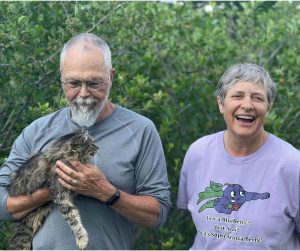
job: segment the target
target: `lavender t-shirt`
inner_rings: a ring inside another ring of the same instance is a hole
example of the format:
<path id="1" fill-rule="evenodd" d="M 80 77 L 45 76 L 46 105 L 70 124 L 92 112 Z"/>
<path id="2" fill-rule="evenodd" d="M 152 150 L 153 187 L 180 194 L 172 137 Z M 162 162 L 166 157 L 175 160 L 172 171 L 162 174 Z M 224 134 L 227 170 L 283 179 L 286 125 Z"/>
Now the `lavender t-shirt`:
<path id="1" fill-rule="evenodd" d="M 299 214 L 300 202 L 300 152 L 288 143 L 269 133 L 267 141 L 257 152 L 245 157 L 232 157 L 225 150 L 223 141 L 224 131 L 200 138 L 191 145 L 185 157 L 181 173 L 177 202 L 177 208 L 188 209 L 192 216 L 197 232 L 192 249 L 300 249 L 299 235 L 300 229 L 300 218 Z"/>

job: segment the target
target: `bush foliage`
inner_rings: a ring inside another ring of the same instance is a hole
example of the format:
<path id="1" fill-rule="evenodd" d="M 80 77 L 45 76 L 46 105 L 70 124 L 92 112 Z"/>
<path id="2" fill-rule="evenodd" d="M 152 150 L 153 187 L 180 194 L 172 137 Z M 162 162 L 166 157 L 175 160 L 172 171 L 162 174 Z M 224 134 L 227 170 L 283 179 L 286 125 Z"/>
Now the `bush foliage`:
<path id="1" fill-rule="evenodd" d="M 294 2 L 120 2 L 47 2 L 0 2 L 0 134 L 0 165 L 9 154 L 11 145 L 23 128 L 35 119 L 66 105 L 62 93 L 59 77 L 59 53 L 64 43 L 72 36 L 81 32 L 92 32 L 104 38 L 110 45 L 113 55 L 113 64 L 117 71 L 111 98 L 115 102 L 151 118 L 155 123 L 162 139 L 167 160 L 169 177 L 172 189 L 172 198 L 173 206 L 167 224 L 159 230 L 138 228 L 135 249 L 188 249 L 193 241 L 195 230 L 189 216 L 175 209 L 178 182 L 181 165 L 188 146 L 199 137 L 224 129 L 224 122 L 218 111 L 214 92 L 218 80 L 227 67 L 238 62 L 252 62 L 264 66 L 270 73 L 278 87 L 278 95 L 272 111 L 267 120 L 266 129 L 300 148 L 300 98 L 299 85 L 300 73 L 298 69 L 300 58 L 299 3 Z M 0 226 L 0 249 L 6 249 L 9 236 L 8 222 L 2 222 Z"/>

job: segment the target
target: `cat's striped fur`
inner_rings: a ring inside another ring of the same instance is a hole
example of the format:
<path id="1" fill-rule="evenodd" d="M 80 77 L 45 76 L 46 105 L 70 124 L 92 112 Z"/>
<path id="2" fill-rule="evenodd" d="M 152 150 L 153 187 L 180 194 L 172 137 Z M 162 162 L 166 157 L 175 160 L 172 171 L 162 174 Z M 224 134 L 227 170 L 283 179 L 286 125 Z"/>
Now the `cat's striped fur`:
<path id="1" fill-rule="evenodd" d="M 73 202 L 75 193 L 68 190 L 63 187 L 58 183 L 58 179 L 55 173 L 56 161 L 61 160 L 68 164 L 68 159 L 75 159 L 84 163 L 88 161 L 90 157 L 94 155 L 98 148 L 88 134 L 82 130 L 78 130 L 73 133 L 63 136 L 57 139 L 43 152 L 38 153 L 26 161 L 12 177 L 11 183 L 8 188 L 9 196 L 29 195 L 38 189 L 46 187 L 49 188 L 52 197 L 52 201 L 40 207 L 33 211 L 24 218 L 20 220 L 14 221 L 14 226 L 13 235 L 11 239 L 9 248 L 15 250 L 24 250 L 32 249 L 32 243 L 33 237 L 38 230 L 49 213 L 54 202 L 70 226 L 75 236 L 76 244 L 80 250 L 87 248 L 88 242 L 88 235 L 82 224 L 79 213 Z"/>

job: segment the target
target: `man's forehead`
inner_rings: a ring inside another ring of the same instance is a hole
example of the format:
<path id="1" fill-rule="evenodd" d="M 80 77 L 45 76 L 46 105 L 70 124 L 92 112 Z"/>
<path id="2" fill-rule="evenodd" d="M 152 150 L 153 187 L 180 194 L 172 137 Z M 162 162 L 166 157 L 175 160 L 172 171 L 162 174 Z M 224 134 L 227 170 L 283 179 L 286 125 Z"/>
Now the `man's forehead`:
<path id="1" fill-rule="evenodd" d="M 75 43 L 69 47 L 68 52 L 76 50 L 77 51 L 89 52 L 97 50 L 102 53 L 102 49 L 98 46 L 97 46 L 90 42 L 84 41 L 79 41 Z"/>
<path id="2" fill-rule="evenodd" d="M 101 48 L 93 45 L 85 44 L 79 44 L 73 46 L 69 48 L 65 56 L 64 65 L 67 61 L 69 63 L 67 64 L 78 63 L 79 61 L 86 60 L 90 62 L 92 61 L 95 63 L 100 63 L 102 64 L 104 60 L 104 55 Z"/>

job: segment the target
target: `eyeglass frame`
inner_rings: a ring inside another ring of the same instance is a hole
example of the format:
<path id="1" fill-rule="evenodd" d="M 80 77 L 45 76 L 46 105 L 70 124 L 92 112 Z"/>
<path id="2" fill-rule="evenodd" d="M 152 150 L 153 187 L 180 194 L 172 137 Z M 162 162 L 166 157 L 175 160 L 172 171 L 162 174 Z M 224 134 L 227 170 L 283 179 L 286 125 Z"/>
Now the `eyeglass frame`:
<path id="1" fill-rule="evenodd" d="M 90 80 L 83 81 L 75 79 L 68 80 L 64 81 L 61 79 L 61 83 L 71 89 L 71 90 L 80 91 L 83 85 L 84 84 L 87 90 L 92 91 L 97 91 L 103 89 L 109 85 L 110 84 L 110 80 L 106 81 L 100 81 L 102 82 Z M 91 83 L 92 84 L 95 84 L 93 85 L 98 87 L 92 87 Z M 71 81 L 75 82 L 77 83 L 73 83 L 73 87 Z M 74 84 L 76 85 L 78 86 L 74 86 Z"/>

